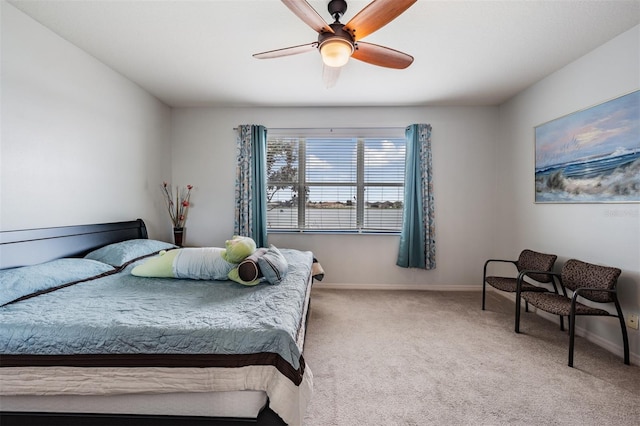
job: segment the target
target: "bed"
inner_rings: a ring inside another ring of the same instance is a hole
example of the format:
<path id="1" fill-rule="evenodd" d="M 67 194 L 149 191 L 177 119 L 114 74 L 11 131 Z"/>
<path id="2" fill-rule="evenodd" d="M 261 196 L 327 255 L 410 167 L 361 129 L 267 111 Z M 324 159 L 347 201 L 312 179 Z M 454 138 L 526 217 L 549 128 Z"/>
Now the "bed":
<path id="1" fill-rule="evenodd" d="M 313 375 L 302 357 L 314 260 L 311 252 L 280 248 L 289 270 L 278 285 L 243 286 L 235 282 L 134 277 L 131 269 L 173 245 L 149 239 L 143 220 L 125 222 L 0 232 L 0 280 L 0 356 L 0 424 L 16 424 L 155 424 L 245 424 L 300 425 L 313 390 Z"/>

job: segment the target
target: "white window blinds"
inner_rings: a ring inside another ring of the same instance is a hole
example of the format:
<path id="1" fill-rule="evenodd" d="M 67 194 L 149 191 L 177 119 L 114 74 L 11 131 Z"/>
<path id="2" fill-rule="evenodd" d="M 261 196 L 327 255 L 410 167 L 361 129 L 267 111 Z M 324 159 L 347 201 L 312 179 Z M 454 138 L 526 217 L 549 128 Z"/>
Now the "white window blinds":
<path id="1" fill-rule="evenodd" d="M 268 230 L 359 232 L 399 232 L 402 224 L 405 146 L 402 130 L 395 132 L 394 137 L 356 136 L 344 132 L 340 135 L 318 135 L 318 130 L 295 136 L 283 135 L 270 130 L 268 134 L 267 151 Z M 375 135 L 375 129 L 367 129 L 366 133 Z M 379 133 L 389 132 L 387 128 Z"/>

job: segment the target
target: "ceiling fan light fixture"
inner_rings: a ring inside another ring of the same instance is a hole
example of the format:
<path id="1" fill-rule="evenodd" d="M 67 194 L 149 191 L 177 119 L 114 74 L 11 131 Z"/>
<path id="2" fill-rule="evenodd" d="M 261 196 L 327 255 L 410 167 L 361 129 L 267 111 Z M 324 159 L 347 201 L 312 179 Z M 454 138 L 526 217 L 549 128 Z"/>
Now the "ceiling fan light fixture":
<path id="1" fill-rule="evenodd" d="M 346 65 L 354 50 L 353 44 L 348 41 L 341 38 L 330 38 L 321 43 L 319 47 L 322 59 L 325 65 L 336 68 Z"/>

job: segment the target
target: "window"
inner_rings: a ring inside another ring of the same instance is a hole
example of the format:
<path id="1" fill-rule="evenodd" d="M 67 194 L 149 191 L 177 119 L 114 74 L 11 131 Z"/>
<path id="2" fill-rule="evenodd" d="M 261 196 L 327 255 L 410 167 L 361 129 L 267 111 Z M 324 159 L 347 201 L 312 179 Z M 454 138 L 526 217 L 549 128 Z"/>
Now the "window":
<path id="1" fill-rule="evenodd" d="M 344 129 L 288 130 L 269 129 L 267 140 L 267 226 L 269 231 L 395 232 L 401 231 L 404 187 L 405 140 L 403 136 L 404 129 Z"/>

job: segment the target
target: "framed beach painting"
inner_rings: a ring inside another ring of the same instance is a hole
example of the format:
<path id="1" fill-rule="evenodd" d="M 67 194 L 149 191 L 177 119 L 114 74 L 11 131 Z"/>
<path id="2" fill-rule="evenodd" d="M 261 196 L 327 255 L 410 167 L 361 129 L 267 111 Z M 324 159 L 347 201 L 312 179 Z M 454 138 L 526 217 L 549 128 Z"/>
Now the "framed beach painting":
<path id="1" fill-rule="evenodd" d="M 535 127 L 535 203 L 605 203 L 640 202 L 640 91 L 635 91 L 592 107 L 553 120 Z"/>

